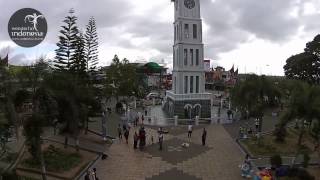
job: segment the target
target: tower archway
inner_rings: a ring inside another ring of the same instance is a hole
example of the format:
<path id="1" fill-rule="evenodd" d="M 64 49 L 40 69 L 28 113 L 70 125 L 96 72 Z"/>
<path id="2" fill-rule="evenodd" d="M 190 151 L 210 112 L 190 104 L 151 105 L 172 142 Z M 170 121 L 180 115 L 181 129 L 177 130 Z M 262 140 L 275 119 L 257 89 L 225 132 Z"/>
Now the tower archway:
<path id="1" fill-rule="evenodd" d="M 188 104 L 187 103 L 184 107 L 184 114 L 185 118 L 190 119 L 192 118 L 192 108 L 193 110 L 192 105 Z"/>
<path id="2" fill-rule="evenodd" d="M 197 117 L 195 116 L 201 117 L 201 105 L 199 104 L 195 104 L 193 108 L 194 110 L 194 117 Z"/>

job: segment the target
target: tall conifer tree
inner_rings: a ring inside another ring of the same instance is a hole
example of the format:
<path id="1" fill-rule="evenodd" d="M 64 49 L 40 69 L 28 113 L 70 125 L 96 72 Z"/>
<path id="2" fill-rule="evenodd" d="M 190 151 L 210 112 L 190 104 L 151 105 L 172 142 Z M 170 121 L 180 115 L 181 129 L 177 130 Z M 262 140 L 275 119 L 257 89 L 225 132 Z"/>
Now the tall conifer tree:
<path id="1" fill-rule="evenodd" d="M 75 52 L 71 58 L 72 62 L 72 65 L 70 70 L 83 78 L 86 74 L 86 66 L 85 51 L 85 45 L 84 38 L 82 33 L 79 33 L 79 36 L 77 36 L 77 40 L 75 45 L 76 47 Z"/>
<path id="2" fill-rule="evenodd" d="M 98 60 L 98 37 L 96 29 L 96 22 L 94 18 L 92 17 L 91 17 L 87 26 L 86 25 L 85 42 L 85 52 L 87 64 L 87 71 L 95 71 L 97 70 Z"/>
<path id="3" fill-rule="evenodd" d="M 60 30 L 61 35 L 59 37 L 59 42 L 57 43 L 58 49 L 55 50 L 56 54 L 54 67 L 59 70 L 64 71 L 68 71 L 73 66 L 74 60 L 73 58 L 76 50 L 77 39 L 79 31 L 76 23 L 77 19 L 77 18 L 74 14 L 74 10 L 70 8 L 69 14 L 65 19 L 63 22 L 66 24 L 62 26 L 62 30 Z"/>

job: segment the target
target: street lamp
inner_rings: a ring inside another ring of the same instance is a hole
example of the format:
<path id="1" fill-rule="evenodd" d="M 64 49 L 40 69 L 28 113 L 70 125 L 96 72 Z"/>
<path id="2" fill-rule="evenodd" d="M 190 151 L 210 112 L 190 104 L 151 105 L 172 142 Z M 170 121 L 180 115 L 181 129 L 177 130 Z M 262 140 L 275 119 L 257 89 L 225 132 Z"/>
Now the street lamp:
<path id="1" fill-rule="evenodd" d="M 107 138 L 107 131 L 106 133 L 107 129 L 106 124 L 107 119 L 106 106 L 104 102 L 102 105 L 102 136 L 104 141 L 108 140 L 107 139 L 106 136 Z"/>

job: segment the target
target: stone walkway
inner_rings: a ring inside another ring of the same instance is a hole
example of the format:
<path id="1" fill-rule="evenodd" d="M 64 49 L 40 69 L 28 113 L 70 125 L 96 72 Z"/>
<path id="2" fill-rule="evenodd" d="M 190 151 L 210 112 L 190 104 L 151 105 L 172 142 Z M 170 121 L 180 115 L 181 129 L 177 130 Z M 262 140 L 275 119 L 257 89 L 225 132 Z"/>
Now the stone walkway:
<path id="1" fill-rule="evenodd" d="M 194 129 L 191 140 L 187 138 L 187 134 L 181 130 L 171 134 L 170 132 L 175 132 L 175 129 L 170 129 L 168 134 L 164 135 L 164 147 L 163 151 L 158 151 L 158 144 L 152 144 L 151 139 L 153 135 L 156 142 L 157 136 L 156 128 L 146 128 L 147 134 L 147 146 L 144 151 L 134 150 L 132 143 L 132 135 L 137 128 L 132 128 L 130 132 L 130 140 L 128 145 L 123 141 L 118 140 L 105 152 L 110 156 L 105 160 L 99 160 L 96 165 L 98 177 L 101 179 L 134 180 L 174 180 L 178 179 L 191 180 L 211 180 L 215 179 L 224 180 L 234 180 L 241 179 L 239 166 L 244 158 L 243 154 L 230 136 L 221 125 L 206 126 L 208 132 L 207 139 L 207 146 L 201 146 L 201 139 L 202 129 Z M 191 147 L 187 148 L 180 147 L 183 142 L 189 143 Z"/>

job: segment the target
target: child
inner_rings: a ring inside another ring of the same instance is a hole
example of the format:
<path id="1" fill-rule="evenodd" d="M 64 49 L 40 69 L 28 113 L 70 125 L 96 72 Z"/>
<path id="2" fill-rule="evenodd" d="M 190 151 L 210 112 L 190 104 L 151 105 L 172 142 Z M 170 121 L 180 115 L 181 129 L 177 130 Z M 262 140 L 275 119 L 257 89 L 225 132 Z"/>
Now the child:
<path id="1" fill-rule="evenodd" d="M 244 163 L 240 166 L 241 170 L 241 175 L 242 177 L 251 178 L 251 174 L 252 168 L 249 158 L 249 157 L 248 153 L 245 158 Z"/>

